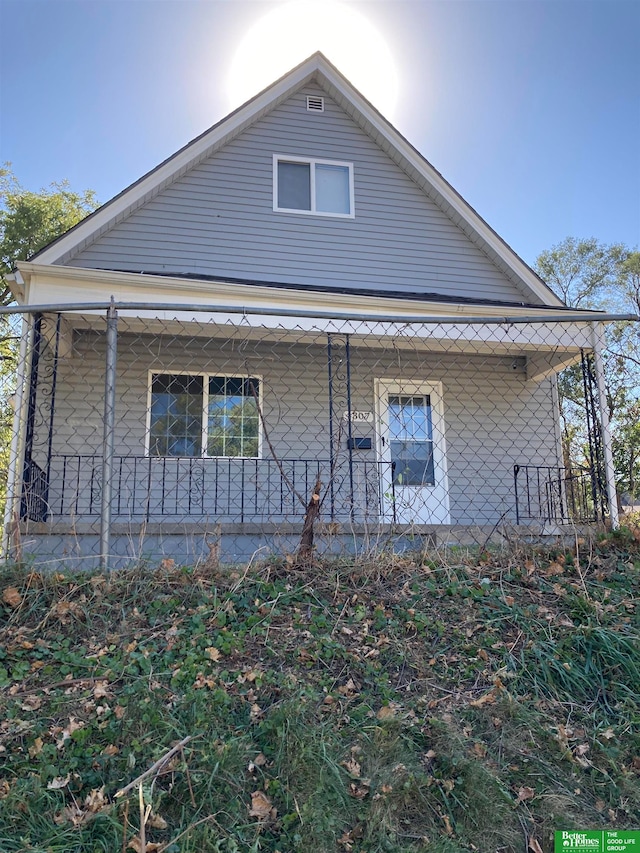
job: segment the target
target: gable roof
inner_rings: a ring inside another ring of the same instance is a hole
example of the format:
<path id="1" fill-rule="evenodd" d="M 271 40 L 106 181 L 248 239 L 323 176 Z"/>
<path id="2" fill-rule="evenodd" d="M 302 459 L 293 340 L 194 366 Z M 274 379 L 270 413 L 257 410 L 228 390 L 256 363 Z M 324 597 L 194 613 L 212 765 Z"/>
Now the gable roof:
<path id="1" fill-rule="evenodd" d="M 377 144 L 438 206 L 466 235 L 521 291 L 548 306 L 563 307 L 563 303 L 523 260 L 517 255 L 440 174 L 351 84 L 321 53 L 317 52 L 253 98 L 196 138 L 113 198 L 56 240 L 41 250 L 31 259 L 42 264 L 64 264 L 85 247 L 147 202 L 175 180 L 221 148 L 284 101 L 295 91 L 313 81 L 320 85 Z"/>

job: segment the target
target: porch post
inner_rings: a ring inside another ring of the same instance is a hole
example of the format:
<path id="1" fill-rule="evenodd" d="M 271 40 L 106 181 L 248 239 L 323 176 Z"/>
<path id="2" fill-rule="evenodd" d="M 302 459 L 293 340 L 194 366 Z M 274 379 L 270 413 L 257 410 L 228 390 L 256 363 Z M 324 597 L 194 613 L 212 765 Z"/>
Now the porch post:
<path id="1" fill-rule="evenodd" d="M 101 524 L 100 535 L 100 560 L 99 564 L 101 569 L 107 568 L 110 549 L 111 508 L 114 443 L 116 388 L 117 336 L 117 314 L 112 296 L 110 306 L 107 312 L 105 375 L 104 422 L 102 454 L 103 456 L 102 467 Z"/>
<path id="2" fill-rule="evenodd" d="M 8 477 L 1 550 L 0 558 L 4 561 L 9 560 L 11 547 L 9 539 L 13 523 L 19 523 L 19 503 L 22 491 L 22 484 L 18 477 L 18 472 L 22 470 L 22 462 L 24 443 L 24 428 L 26 417 L 26 399 L 24 394 L 27 371 L 27 349 L 31 328 L 31 316 L 23 314 L 20 344 L 16 375 L 16 389 L 14 401 L 13 427 L 10 447 Z"/>
<path id="3" fill-rule="evenodd" d="M 601 354 L 602 344 L 602 324 L 593 322 L 592 327 L 592 341 L 598 396 L 599 410 L 602 432 L 602 441 L 605 473 L 611 525 L 616 530 L 619 526 L 619 519 L 616 490 L 609 419 L 606 398 L 606 391 L 604 377 L 604 371 Z"/>

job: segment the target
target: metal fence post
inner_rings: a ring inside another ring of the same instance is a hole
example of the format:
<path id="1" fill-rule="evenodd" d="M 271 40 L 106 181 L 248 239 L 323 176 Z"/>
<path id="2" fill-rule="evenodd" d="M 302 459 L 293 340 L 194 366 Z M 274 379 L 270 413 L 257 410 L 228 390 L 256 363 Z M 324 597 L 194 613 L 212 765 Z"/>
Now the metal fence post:
<path id="1" fill-rule="evenodd" d="M 610 520 L 612 528 L 615 529 L 619 527 L 619 519 L 611 438 L 607 405 L 603 363 L 601 355 L 602 341 L 602 326 L 598 323 L 592 323 L 592 339 L 595 369 L 598 392 L 599 409 L 602 431 L 602 441 Z"/>
<path id="2" fill-rule="evenodd" d="M 9 454 L 9 466 L 4 520 L 2 532 L 2 541 L 1 560 L 7 561 L 11 554 L 10 532 L 12 523 L 18 523 L 22 486 L 22 479 L 20 475 L 22 471 L 24 432 L 26 417 L 26 395 L 28 349 L 31 332 L 32 320 L 28 314 L 23 314 L 22 321 L 19 353 L 17 365 L 16 386 L 14 401 L 13 429 Z"/>
<path id="3" fill-rule="evenodd" d="M 105 382 L 103 446 L 102 451 L 102 489 L 101 512 L 100 541 L 100 568 L 105 570 L 108 566 L 108 559 L 110 551 L 111 507 L 113 466 L 115 419 L 117 345 L 117 312 L 114 306 L 112 297 L 112 303 L 107 312 L 106 319 L 107 325 L 106 338 Z"/>

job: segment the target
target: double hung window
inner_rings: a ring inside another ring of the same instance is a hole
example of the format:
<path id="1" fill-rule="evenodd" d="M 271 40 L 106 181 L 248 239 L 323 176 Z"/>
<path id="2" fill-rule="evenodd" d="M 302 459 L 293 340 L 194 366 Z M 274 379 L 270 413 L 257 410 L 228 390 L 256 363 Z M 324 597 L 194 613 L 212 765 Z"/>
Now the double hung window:
<path id="1" fill-rule="evenodd" d="M 148 452 L 150 456 L 185 457 L 245 457 L 256 458 L 260 456 L 260 422 L 258 404 L 260 397 L 260 382 L 259 378 L 200 374 L 182 374 L 152 373 L 150 379 L 150 398 L 148 420 Z"/>
<path id="2" fill-rule="evenodd" d="M 334 161 L 280 156 L 274 154 L 274 211 L 308 213 L 340 217 L 354 217 L 353 182 L 353 164 Z"/>

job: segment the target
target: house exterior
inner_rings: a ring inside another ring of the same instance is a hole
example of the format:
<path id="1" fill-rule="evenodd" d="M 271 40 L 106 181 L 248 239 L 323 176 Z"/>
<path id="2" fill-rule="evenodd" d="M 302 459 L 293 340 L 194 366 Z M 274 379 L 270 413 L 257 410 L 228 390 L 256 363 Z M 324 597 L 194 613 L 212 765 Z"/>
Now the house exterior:
<path id="1" fill-rule="evenodd" d="M 201 559 L 215 539 L 224 560 L 244 559 L 259 549 L 289 551 L 295 547 L 308 499 L 320 483 L 319 548 L 371 547 L 392 533 L 450 539 L 487 535 L 504 523 L 540 530 L 570 521 L 574 483 L 563 469 L 556 374 L 593 347 L 593 313 L 570 311 L 433 168 L 320 53 L 315 55 L 206 132 L 15 270 L 13 285 L 17 302 L 34 307 L 25 317 L 7 521 L 8 547 L 65 560 L 108 552 L 118 559 L 164 555 L 183 560 Z"/>

